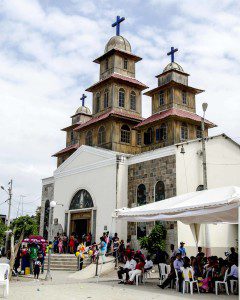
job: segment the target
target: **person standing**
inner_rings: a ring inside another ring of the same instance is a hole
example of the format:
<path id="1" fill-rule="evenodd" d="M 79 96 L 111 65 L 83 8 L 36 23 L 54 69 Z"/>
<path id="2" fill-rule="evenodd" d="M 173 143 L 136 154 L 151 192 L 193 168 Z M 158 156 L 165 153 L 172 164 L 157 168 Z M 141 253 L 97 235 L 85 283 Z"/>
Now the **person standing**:
<path id="1" fill-rule="evenodd" d="M 63 243 L 62 238 L 59 238 L 58 243 L 58 250 L 59 254 L 62 254 L 63 252 Z"/>
<path id="2" fill-rule="evenodd" d="M 32 243 L 34 244 L 31 244 L 29 251 L 30 259 L 30 271 L 32 275 L 33 273 L 34 266 L 36 259 L 37 261 L 38 255 L 38 250 L 36 244 Z"/>
<path id="3" fill-rule="evenodd" d="M 75 253 L 74 252 L 74 244 L 75 246 L 74 240 L 74 236 L 72 235 L 70 236 L 69 245 L 69 249 L 71 254 Z"/>
<path id="4" fill-rule="evenodd" d="M 185 243 L 184 242 L 180 242 L 180 247 L 178 248 L 178 252 L 180 252 L 182 256 L 183 259 L 186 255 L 186 249 L 184 247 Z"/>
<path id="5" fill-rule="evenodd" d="M 173 258 L 175 258 L 177 253 L 177 251 L 173 248 L 175 248 L 174 244 L 171 244 L 170 247 L 171 252 L 170 255 L 170 259 Z"/>
<path id="6" fill-rule="evenodd" d="M 34 263 L 34 279 L 37 279 L 38 281 L 41 266 L 41 262 L 39 258 L 37 258 Z"/>
<path id="7" fill-rule="evenodd" d="M 106 256 L 105 256 L 107 248 L 107 243 L 106 245 L 105 239 L 106 238 L 102 237 L 100 239 L 99 249 L 99 253 L 102 258 L 102 261 L 104 265 L 106 261 Z"/>

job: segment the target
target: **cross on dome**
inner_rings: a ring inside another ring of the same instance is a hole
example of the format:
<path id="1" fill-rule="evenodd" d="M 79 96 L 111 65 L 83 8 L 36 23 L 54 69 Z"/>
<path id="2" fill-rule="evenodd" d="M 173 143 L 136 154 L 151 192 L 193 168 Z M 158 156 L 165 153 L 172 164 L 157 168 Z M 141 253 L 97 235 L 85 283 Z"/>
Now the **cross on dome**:
<path id="1" fill-rule="evenodd" d="M 171 61 L 173 64 L 174 60 L 174 53 L 178 51 L 177 47 L 176 49 L 173 47 L 171 47 L 171 51 L 167 53 L 167 55 L 171 55 Z"/>
<path id="2" fill-rule="evenodd" d="M 116 23 L 115 21 L 112 25 L 112 27 L 116 27 L 116 35 L 119 36 L 120 34 L 120 23 L 124 21 L 125 19 L 125 17 L 123 17 L 117 16 L 116 19 Z"/>
<path id="3" fill-rule="evenodd" d="M 84 106 L 85 102 L 85 98 L 86 98 L 88 97 L 84 94 L 81 95 L 83 96 L 79 99 L 82 101 L 82 106 Z"/>

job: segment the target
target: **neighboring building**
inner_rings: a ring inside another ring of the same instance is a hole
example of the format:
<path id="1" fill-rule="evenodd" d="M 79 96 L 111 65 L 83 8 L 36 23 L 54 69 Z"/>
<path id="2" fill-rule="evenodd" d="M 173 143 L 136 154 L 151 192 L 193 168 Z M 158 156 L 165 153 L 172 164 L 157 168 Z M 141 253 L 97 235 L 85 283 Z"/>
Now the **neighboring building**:
<path id="1" fill-rule="evenodd" d="M 146 119 L 142 119 L 142 97 L 141 92 L 148 87 L 135 78 L 135 64 L 142 58 L 132 53 L 130 43 L 124 38 L 118 35 L 111 38 L 105 48 L 104 54 L 93 61 L 100 65 L 100 80 L 86 90 L 93 93 L 93 115 L 84 104 L 84 94 L 82 99 L 83 104 L 72 117 L 72 124 L 62 130 L 66 131 L 66 147 L 53 155 L 58 158 L 57 168 L 52 177 L 43 179 L 40 233 L 47 237 L 49 219 L 56 219 L 48 238 L 52 239 L 55 233 L 54 229 L 65 231 L 68 235 L 75 231 L 80 236 L 88 232 L 92 233 L 94 240 L 98 241 L 103 231 L 118 232 L 121 238 L 131 237 L 137 245 L 137 238 L 149 233 L 154 223 L 129 223 L 111 218 L 115 209 L 128 206 L 142 205 L 154 201 L 159 201 L 177 195 L 195 190 L 202 185 L 202 173 L 201 146 L 200 139 L 202 135 L 201 128 L 201 117 L 196 114 L 195 95 L 204 91 L 188 86 L 188 75 L 179 64 L 173 61 L 166 66 L 161 74 L 157 76 L 158 80 L 158 87 L 144 93 L 152 98 L 152 115 Z M 239 146 L 225 136 L 221 135 L 213 138 L 207 138 L 208 188 L 235 184 L 240 186 L 239 171 L 239 165 L 234 165 L 228 162 L 240 161 Z M 177 244 L 181 238 L 192 245 L 191 232 L 187 236 L 182 234 L 185 227 L 175 222 L 165 222 L 168 231 L 167 244 L 173 243 Z M 216 249 L 225 250 L 230 240 L 233 245 L 235 237 L 233 227 L 225 227 L 230 233 Z M 53 217 L 49 216 L 49 206 L 52 199 L 59 204 L 54 208 Z M 205 136 L 208 136 L 208 129 L 215 126 L 212 122 L 205 120 Z M 224 181 L 225 165 L 227 165 L 231 174 Z M 185 148 L 185 154 L 180 154 L 180 146 L 181 142 Z M 203 245 L 207 243 L 203 240 Z"/>

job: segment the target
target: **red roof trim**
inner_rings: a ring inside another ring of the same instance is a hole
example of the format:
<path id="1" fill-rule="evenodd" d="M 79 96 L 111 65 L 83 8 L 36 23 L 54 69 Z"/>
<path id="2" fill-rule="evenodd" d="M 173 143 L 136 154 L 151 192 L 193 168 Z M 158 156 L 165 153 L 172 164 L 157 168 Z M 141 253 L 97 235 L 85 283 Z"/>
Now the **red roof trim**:
<path id="1" fill-rule="evenodd" d="M 169 117 L 174 116 L 192 120 L 197 122 L 201 122 L 201 117 L 198 115 L 194 113 L 182 110 L 182 109 L 171 108 L 171 109 L 166 110 L 159 113 L 157 113 L 144 120 L 140 123 L 135 126 L 134 128 L 139 128 L 146 125 L 153 123 L 157 121 L 162 120 Z M 213 123 L 205 119 L 205 123 L 209 125 L 209 127 L 213 127 L 217 126 Z"/>
<path id="2" fill-rule="evenodd" d="M 190 90 L 196 93 L 197 94 L 204 92 L 204 90 L 199 89 L 189 86 L 179 83 L 175 81 L 171 80 L 171 81 L 163 85 L 157 87 L 144 93 L 144 95 L 151 96 L 155 93 L 169 86 L 177 86 L 181 87 L 186 90 Z"/>
<path id="3" fill-rule="evenodd" d="M 143 118 L 137 115 L 135 115 L 124 112 L 117 111 L 113 109 L 112 109 L 107 112 L 96 117 L 95 117 L 88 121 L 84 123 L 79 125 L 78 127 L 73 130 L 76 131 L 77 131 L 83 128 L 96 123 L 100 121 L 104 120 L 111 116 L 117 116 L 134 120 L 135 121 L 142 121 L 143 119 Z"/>
<path id="4" fill-rule="evenodd" d="M 68 152 L 74 151 L 78 148 L 78 144 L 74 144 L 74 145 L 69 146 L 61 150 L 53 155 L 51 156 L 55 157 L 53 156 L 57 157 Z"/>
<path id="5" fill-rule="evenodd" d="M 137 86 L 143 90 L 149 87 L 137 80 L 137 79 L 121 75 L 121 74 L 114 73 L 104 79 L 99 81 L 88 88 L 85 90 L 92 93 L 93 89 L 102 84 L 107 82 L 108 81 L 112 79 L 113 80 L 118 80 L 123 82 L 127 82 L 128 84 L 132 84 L 136 86 Z"/>

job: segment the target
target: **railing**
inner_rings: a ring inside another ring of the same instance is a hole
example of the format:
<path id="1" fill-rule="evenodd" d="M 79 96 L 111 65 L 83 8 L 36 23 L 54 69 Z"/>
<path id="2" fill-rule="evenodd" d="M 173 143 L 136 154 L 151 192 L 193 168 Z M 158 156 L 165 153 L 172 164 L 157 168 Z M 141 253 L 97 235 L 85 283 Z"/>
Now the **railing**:
<path id="1" fill-rule="evenodd" d="M 112 258 L 114 259 L 104 262 L 102 258 L 102 260 L 101 265 L 99 262 L 99 258 L 104 255 L 102 255 L 98 254 L 96 258 L 96 263 L 95 276 L 97 279 L 97 283 L 98 283 L 100 275 L 101 275 L 102 269 L 103 264 L 105 264 L 109 263 L 114 262 L 115 266 L 114 265 L 115 269 L 118 269 L 119 259 L 118 253 L 117 251 L 117 256 L 115 257 Z M 110 253 L 106 253 L 105 256 L 109 256 L 113 254 L 113 252 L 108 252 Z M 99 263 L 100 265 L 100 270 L 99 269 Z"/>

